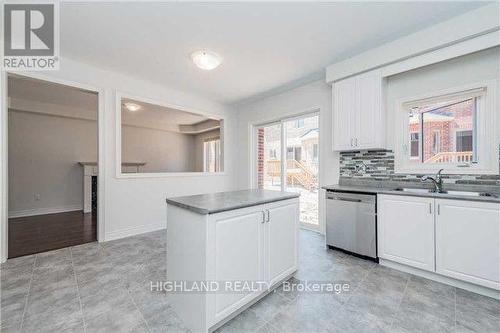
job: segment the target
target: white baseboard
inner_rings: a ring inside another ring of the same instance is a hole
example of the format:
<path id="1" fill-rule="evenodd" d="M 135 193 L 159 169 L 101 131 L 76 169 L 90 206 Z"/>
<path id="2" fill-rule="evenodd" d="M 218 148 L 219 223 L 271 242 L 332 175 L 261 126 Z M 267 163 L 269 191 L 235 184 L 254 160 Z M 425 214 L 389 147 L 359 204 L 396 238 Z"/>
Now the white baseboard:
<path id="1" fill-rule="evenodd" d="M 155 231 L 165 229 L 167 223 L 163 222 L 161 223 L 151 224 L 138 226 L 136 227 L 126 228 L 105 233 L 105 237 L 104 241 L 109 241 L 123 238 L 141 234 Z"/>
<path id="2" fill-rule="evenodd" d="M 436 273 L 423 270 L 388 260 L 383 259 L 379 259 L 379 263 L 384 266 L 398 270 L 415 275 L 446 284 L 473 292 L 479 294 L 500 300 L 500 291 L 478 285 L 456 279 L 442 275 Z"/>
<path id="3" fill-rule="evenodd" d="M 83 210 L 83 206 L 80 204 L 76 204 L 74 205 L 70 205 L 57 207 L 41 208 L 32 209 L 15 211 L 9 211 L 8 217 L 11 218 L 24 217 L 40 215 L 52 214 L 66 212 Z"/>

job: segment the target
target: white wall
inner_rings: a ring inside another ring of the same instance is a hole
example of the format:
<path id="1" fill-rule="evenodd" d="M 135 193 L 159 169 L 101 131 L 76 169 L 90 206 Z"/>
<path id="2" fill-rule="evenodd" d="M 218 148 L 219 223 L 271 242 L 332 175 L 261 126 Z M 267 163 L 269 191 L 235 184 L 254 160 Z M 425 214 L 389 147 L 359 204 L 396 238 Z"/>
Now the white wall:
<path id="1" fill-rule="evenodd" d="M 140 171 L 145 173 L 158 172 L 184 172 L 201 171 L 195 169 L 195 136 L 175 132 L 122 125 L 122 162 L 146 162 L 146 164 L 140 168 Z"/>
<path id="2" fill-rule="evenodd" d="M 233 188 L 234 173 L 233 158 L 233 144 L 227 144 L 225 152 L 225 160 L 226 172 L 220 175 L 200 176 L 136 178 L 117 178 L 115 161 L 116 145 L 116 127 L 115 116 L 117 108 L 115 94 L 116 89 L 134 95 L 211 114 L 223 117 L 225 121 L 226 136 L 229 142 L 234 142 L 236 118 L 227 107 L 203 98 L 187 93 L 88 65 L 67 59 L 62 59 L 60 70 L 41 73 L 30 73 L 34 77 L 70 81 L 95 87 L 103 91 L 104 95 L 104 136 L 98 139 L 104 144 L 105 165 L 104 182 L 105 191 L 104 206 L 105 227 L 104 236 L 100 235 L 101 240 L 107 240 L 166 227 L 166 212 L 165 197 L 229 190 Z"/>
<path id="3" fill-rule="evenodd" d="M 250 174 L 252 163 L 250 156 L 254 154 L 251 150 L 251 143 L 249 142 L 251 125 L 276 120 L 280 118 L 289 117 L 309 111 L 320 110 L 320 165 L 319 176 L 320 186 L 338 183 L 339 169 L 338 153 L 332 152 L 332 131 L 331 86 L 320 80 L 305 85 L 283 93 L 255 102 L 237 107 L 238 115 L 238 168 L 237 183 L 239 188 L 245 188 L 251 186 Z M 324 228 L 324 201 L 320 199 L 320 222 Z M 325 194 L 321 193 L 320 198 Z"/>
<path id="4" fill-rule="evenodd" d="M 388 149 L 394 149 L 397 123 L 395 123 L 396 111 L 396 104 L 399 99 L 406 98 L 412 98 L 416 96 L 441 90 L 493 79 L 500 80 L 500 47 L 490 49 L 486 50 L 438 63 L 392 76 L 388 77 L 387 82 L 387 121 L 386 125 L 387 131 L 387 145 Z M 497 101 L 500 101 L 500 89 L 497 89 Z M 498 128 L 500 129 L 500 116 L 497 116 Z M 500 142 L 500 130 L 496 132 Z M 498 109 L 493 111 L 498 113 Z M 498 103 L 496 108 L 500 107 Z"/>
<path id="5" fill-rule="evenodd" d="M 9 216 L 32 215 L 61 211 L 82 209 L 83 203 L 83 168 L 77 163 L 81 161 L 97 161 L 97 121 L 61 117 L 13 110 L 9 110 L 9 155 Z M 35 200 L 36 194 L 40 196 L 39 200 Z"/>

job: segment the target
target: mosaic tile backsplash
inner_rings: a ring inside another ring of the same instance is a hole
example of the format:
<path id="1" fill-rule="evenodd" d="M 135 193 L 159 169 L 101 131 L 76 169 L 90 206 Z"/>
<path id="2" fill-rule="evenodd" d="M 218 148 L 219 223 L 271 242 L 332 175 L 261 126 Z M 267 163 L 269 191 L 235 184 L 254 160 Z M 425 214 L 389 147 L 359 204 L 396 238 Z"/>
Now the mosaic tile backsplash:
<path id="1" fill-rule="evenodd" d="M 423 174 L 395 174 L 394 169 L 394 152 L 390 150 L 364 150 L 362 151 L 342 152 L 340 155 L 340 183 L 347 181 L 363 180 L 384 181 L 411 182 L 420 183 L 420 178 Z M 500 175 L 470 175 L 464 174 L 462 175 L 443 175 L 443 181 L 445 184 L 468 185 L 483 185 L 500 186 Z M 366 165 L 366 168 L 362 165 Z"/>

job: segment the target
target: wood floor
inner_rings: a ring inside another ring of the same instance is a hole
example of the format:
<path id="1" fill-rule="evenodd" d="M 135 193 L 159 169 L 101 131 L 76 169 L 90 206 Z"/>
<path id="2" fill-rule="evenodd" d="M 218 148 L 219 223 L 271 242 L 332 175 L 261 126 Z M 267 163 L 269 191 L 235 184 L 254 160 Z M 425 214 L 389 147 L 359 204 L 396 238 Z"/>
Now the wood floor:
<path id="1" fill-rule="evenodd" d="M 25 255 L 37 253 L 90 242 L 97 240 L 97 215 L 90 213 L 83 213 L 83 211 L 74 211 L 70 212 L 15 218 L 9 219 L 9 229 L 8 254 L 9 258 L 13 258 Z"/>

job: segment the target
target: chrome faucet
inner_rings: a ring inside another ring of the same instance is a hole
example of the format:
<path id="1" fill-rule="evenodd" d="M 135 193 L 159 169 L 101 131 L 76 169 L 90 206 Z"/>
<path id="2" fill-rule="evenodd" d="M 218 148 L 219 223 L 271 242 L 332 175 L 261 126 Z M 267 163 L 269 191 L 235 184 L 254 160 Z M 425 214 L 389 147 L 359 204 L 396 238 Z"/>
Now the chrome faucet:
<path id="1" fill-rule="evenodd" d="M 425 181 L 429 180 L 432 181 L 435 188 L 435 192 L 439 193 L 443 192 L 443 182 L 441 174 L 444 169 L 440 169 L 437 173 L 435 177 L 427 176 L 425 176 L 421 177 L 421 181 Z"/>

